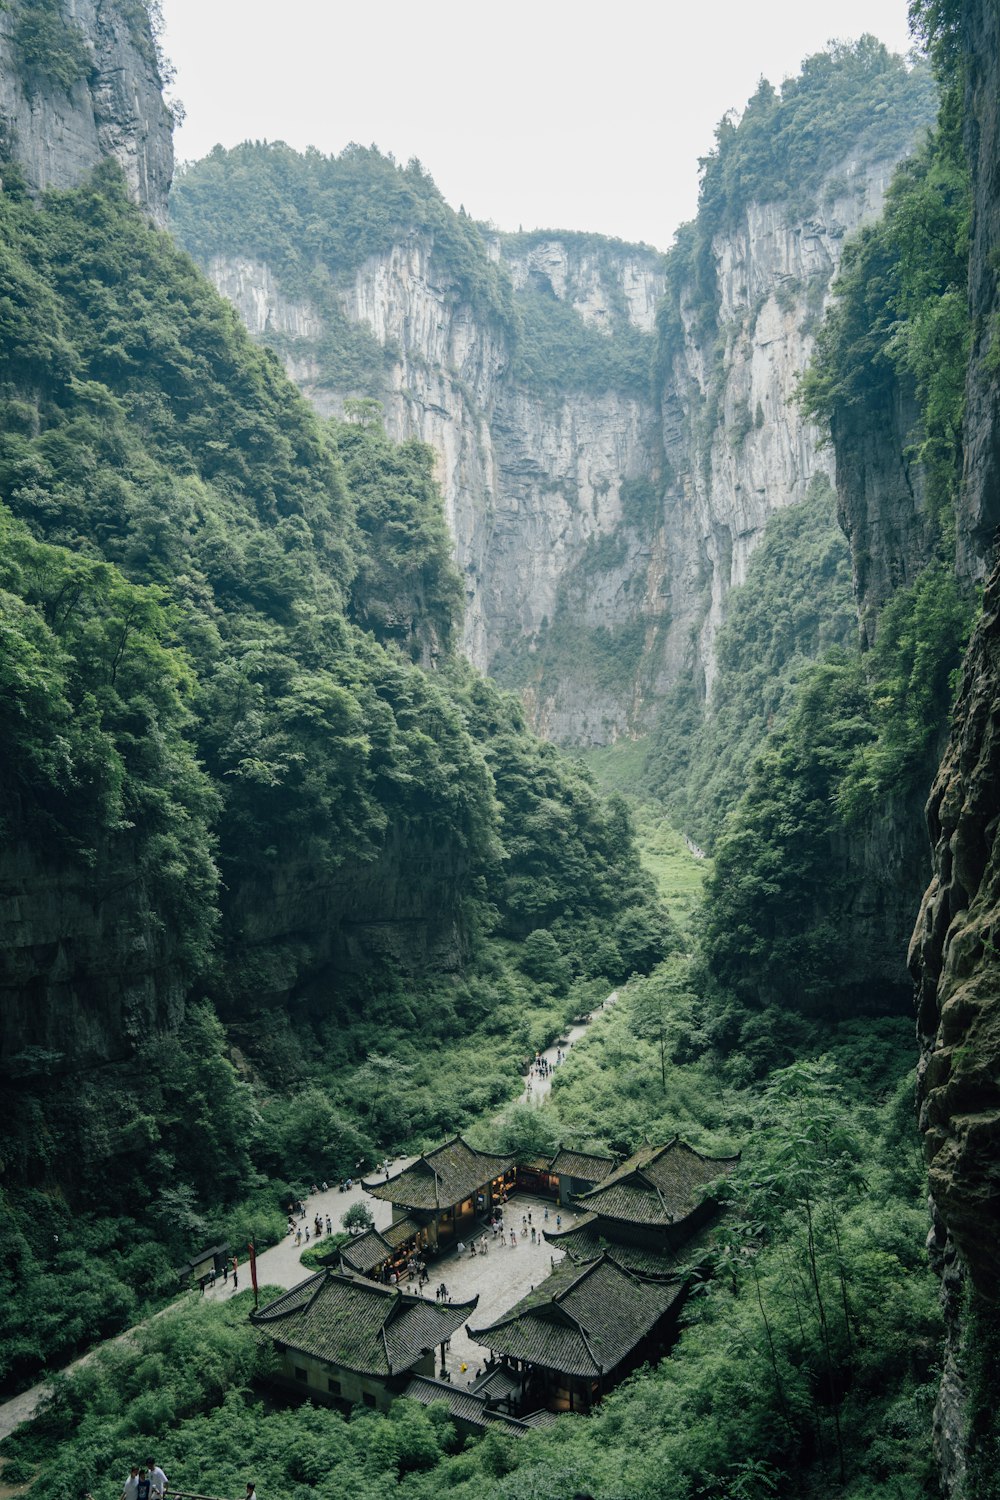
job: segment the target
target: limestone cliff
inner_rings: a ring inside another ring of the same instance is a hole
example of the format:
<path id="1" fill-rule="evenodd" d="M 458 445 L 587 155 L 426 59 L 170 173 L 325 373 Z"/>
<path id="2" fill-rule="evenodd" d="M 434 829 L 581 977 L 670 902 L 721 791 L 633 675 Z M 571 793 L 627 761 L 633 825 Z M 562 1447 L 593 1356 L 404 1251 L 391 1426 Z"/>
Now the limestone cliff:
<path id="1" fill-rule="evenodd" d="M 172 119 L 162 94 L 162 81 L 147 7 L 132 0 L 18 0 L 0 10 L 0 122 L 5 146 L 33 189 L 76 187 L 97 164 L 110 157 L 120 164 L 133 199 L 146 206 L 157 223 L 163 224 L 173 167 Z"/>
<path id="2" fill-rule="evenodd" d="M 1000 866 L 995 834 L 1000 823 L 1000 573 L 994 572 L 986 592 L 982 619 L 969 652 L 951 738 L 928 802 L 928 817 L 935 870 L 922 904 L 911 946 L 911 966 L 918 985 L 918 1028 L 921 1044 L 919 1096 L 934 1220 L 932 1247 L 943 1275 L 951 1325 L 946 1372 L 937 1413 L 938 1450 L 949 1495 L 965 1495 L 968 1421 L 962 1352 L 964 1323 L 978 1300 L 995 1305 L 1000 1283 L 1000 958 L 996 941 L 1000 911 Z M 971 1306 L 960 1295 L 965 1275 L 971 1284 Z"/>
<path id="3" fill-rule="evenodd" d="M 833 459 L 793 401 L 846 236 L 880 209 L 894 162 L 851 159 L 838 164 L 806 215 L 778 203 L 750 203 L 734 230 L 711 246 L 719 316 L 708 335 L 699 324 L 693 287 L 682 295 L 683 330 L 659 379 L 645 388 L 609 378 L 558 390 L 525 378 L 508 330 L 478 315 L 434 255 L 433 237 L 415 232 L 359 266 L 337 293 L 343 314 L 372 333 L 388 359 L 381 396 L 391 437 L 419 437 L 435 449 L 456 558 L 466 583 L 465 651 L 474 662 L 522 691 L 543 734 L 562 742 L 603 743 L 642 727 L 660 694 L 690 672 L 711 688 L 714 642 L 729 588 L 740 581 L 770 513 L 802 498 L 813 474 L 832 471 Z M 585 326 L 605 334 L 609 351 L 622 328 L 649 336 L 664 283 L 663 260 L 650 250 L 592 236 L 489 236 L 489 253 L 506 268 L 516 296 L 533 287 L 571 308 Z M 324 368 L 324 318 L 308 297 L 288 295 L 266 261 L 220 252 L 206 262 L 209 274 L 255 335 L 278 346 L 289 372 L 322 413 L 338 412 L 350 389 L 331 387 Z"/>

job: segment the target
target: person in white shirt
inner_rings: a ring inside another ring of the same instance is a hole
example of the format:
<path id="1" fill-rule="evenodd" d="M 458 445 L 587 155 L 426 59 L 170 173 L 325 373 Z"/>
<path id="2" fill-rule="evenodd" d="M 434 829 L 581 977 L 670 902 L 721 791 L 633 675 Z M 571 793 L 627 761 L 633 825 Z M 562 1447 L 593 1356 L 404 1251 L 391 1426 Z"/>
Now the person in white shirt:
<path id="1" fill-rule="evenodd" d="M 147 1465 L 152 1496 L 166 1496 L 168 1485 L 168 1480 L 163 1470 L 156 1464 L 152 1458 L 147 1458 Z"/>
<path id="2" fill-rule="evenodd" d="M 124 1482 L 121 1500 L 137 1500 L 139 1467 L 134 1465 L 130 1469 L 129 1475 Z"/>

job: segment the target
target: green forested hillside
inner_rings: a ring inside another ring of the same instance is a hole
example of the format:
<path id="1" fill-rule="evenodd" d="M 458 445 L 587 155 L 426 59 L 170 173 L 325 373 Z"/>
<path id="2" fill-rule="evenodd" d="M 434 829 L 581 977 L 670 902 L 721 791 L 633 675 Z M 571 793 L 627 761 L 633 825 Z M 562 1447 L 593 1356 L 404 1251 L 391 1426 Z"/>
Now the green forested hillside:
<path id="1" fill-rule="evenodd" d="M 170 1269 L 200 1239 L 255 1216 L 258 1235 L 273 1225 L 278 1194 L 298 1175 L 452 1126 L 516 1088 L 518 1059 L 560 1027 L 575 984 L 616 979 L 659 960 L 672 938 L 637 861 L 624 809 L 604 804 L 585 775 L 527 733 L 519 708 L 449 655 L 459 593 L 425 449 L 388 444 L 376 422 L 320 426 L 269 352 L 256 347 L 189 261 L 131 205 L 112 166 L 79 190 L 30 201 L 9 164 L 0 205 L 2 431 L 0 435 L 0 802 L 6 882 L 19 896 L 0 989 L 4 1021 L 2 1136 L 3 1381 L 16 1381 L 130 1318 L 173 1284 Z M 79 930 L 67 936 L 70 973 L 40 969 L 24 1006 L 24 935 L 47 918 L 35 892 L 90 884 L 102 919 L 131 937 L 91 976 Z M 491 1066 L 456 1094 L 439 1076 L 442 1055 L 502 1032 Z M 541 931 L 558 959 L 552 980 L 520 971 L 510 940 Z M 397 1070 L 391 1113 L 364 1102 L 366 1056 L 376 1050 Z M 110 991 L 136 989 L 130 954 L 140 954 L 146 1019 L 129 997 L 118 1019 Z M 227 1060 L 218 1009 L 252 1061 L 241 1080 Z M 73 1247 L 50 1252 L 63 1215 L 74 1215 Z M 63 1023 L 58 1009 L 77 995 L 89 1021 Z M 60 1313 L 72 1287 L 77 1315 Z"/>

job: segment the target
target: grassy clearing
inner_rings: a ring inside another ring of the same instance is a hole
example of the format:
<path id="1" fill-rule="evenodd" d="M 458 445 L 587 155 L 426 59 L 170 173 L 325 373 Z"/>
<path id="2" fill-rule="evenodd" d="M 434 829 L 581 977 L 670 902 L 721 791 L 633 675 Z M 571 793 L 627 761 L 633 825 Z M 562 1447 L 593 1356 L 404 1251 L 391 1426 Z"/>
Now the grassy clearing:
<path id="1" fill-rule="evenodd" d="M 637 842 L 643 866 L 655 880 L 658 893 L 684 932 L 689 930 L 692 917 L 701 900 L 705 881 L 712 868 L 712 859 L 695 857 L 687 846 L 683 834 L 674 828 L 663 814 L 659 804 L 645 791 L 643 779 L 648 749 L 647 739 L 621 740 L 614 745 L 578 751 L 577 758 L 593 773 L 603 793 L 617 792 L 628 800 L 636 826 Z"/>

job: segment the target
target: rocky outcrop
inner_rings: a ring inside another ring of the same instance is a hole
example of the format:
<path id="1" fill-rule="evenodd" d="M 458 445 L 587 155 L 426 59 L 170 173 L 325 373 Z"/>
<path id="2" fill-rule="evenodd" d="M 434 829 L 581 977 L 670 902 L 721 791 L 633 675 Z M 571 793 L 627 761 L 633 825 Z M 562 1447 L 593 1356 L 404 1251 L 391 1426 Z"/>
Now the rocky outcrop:
<path id="1" fill-rule="evenodd" d="M 949 1500 L 984 1500 L 995 1492 L 996 1441 L 995 1372 L 1000 1305 L 1000 843 L 1000 567 L 995 566 L 984 593 L 983 612 L 967 655 L 951 736 L 928 802 L 927 815 L 933 851 L 933 872 L 913 935 L 909 959 L 917 985 L 919 1046 L 918 1101 L 927 1160 L 933 1228 L 928 1245 L 941 1278 L 947 1333 L 944 1367 L 935 1412 L 934 1436 L 942 1487 Z M 1000 411 L 996 351 L 1000 328 L 1000 12 L 993 0 L 962 0 L 961 33 L 966 83 L 966 142 L 971 166 L 973 211 L 969 287 L 973 342 L 968 375 L 964 437 L 965 471 L 958 509 L 957 557 L 960 574 L 980 577 L 995 559 L 1000 510 Z"/>
<path id="2" fill-rule="evenodd" d="M 120 164 L 132 198 L 146 207 L 156 222 L 163 225 L 173 167 L 172 116 L 164 101 L 156 50 L 146 6 L 124 0 L 49 0 L 32 8 L 41 13 L 55 12 L 65 44 L 65 57 L 34 55 L 23 0 L 0 9 L 0 120 L 5 146 L 33 190 L 76 187 L 96 165 L 110 157 Z"/>
<path id="3" fill-rule="evenodd" d="M 851 546 L 852 567 L 862 642 L 866 648 L 874 643 L 878 614 L 895 591 L 912 583 L 934 550 L 936 523 L 928 503 L 924 471 L 912 454 L 913 434 L 919 427 L 920 415 L 912 388 L 893 383 L 884 392 L 874 393 L 864 407 L 849 407 L 833 421 L 839 519 Z"/>
<path id="4" fill-rule="evenodd" d="M 918 988 L 918 1029 L 921 1046 L 918 1093 L 935 1224 L 935 1249 L 950 1282 L 967 1275 L 975 1299 L 996 1304 L 1000 1282 L 1000 850 L 995 838 L 1000 824 L 1000 572 L 995 572 L 987 588 L 982 619 L 970 648 L 954 720 L 955 727 L 928 802 L 928 820 L 933 848 L 933 877 L 925 895 L 912 940 L 910 962 Z M 949 1494 L 963 1495 L 964 1447 L 953 1437 L 966 1429 L 960 1353 L 964 1299 L 949 1293 L 951 1332 L 948 1376 L 943 1385 L 937 1420 Z"/>

